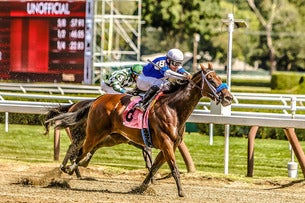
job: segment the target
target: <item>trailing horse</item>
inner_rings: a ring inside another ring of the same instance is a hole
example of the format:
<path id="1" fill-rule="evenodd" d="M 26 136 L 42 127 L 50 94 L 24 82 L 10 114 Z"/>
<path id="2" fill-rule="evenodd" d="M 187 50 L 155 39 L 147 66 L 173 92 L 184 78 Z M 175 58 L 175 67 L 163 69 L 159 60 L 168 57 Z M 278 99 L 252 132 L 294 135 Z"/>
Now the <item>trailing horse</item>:
<path id="1" fill-rule="evenodd" d="M 157 155 L 149 172 L 142 184 L 134 191 L 139 192 L 144 192 L 148 187 L 153 177 L 162 165 L 167 162 L 175 180 L 179 196 L 185 195 L 180 182 L 180 174 L 177 166 L 174 152 L 183 139 L 186 122 L 201 98 L 205 96 L 220 103 L 225 107 L 231 104 L 233 97 L 227 88 L 226 84 L 223 84 L 220 78 L 213 69 L 210 63 L 208 69 L 201 64 L 201 70 L 194 74 L 191 80 L 179 85 L 175 86 L 175 91 L 164 94 L 156 101 L 150 110 L 149 119 L 149 131 L 151 136 L 153 147 L 161 150 Z M 70 123 L 74 123 L 77 129 L 78 121 L 82 122 L 83 118 L 87 117 L 86 126 L 86 137 L 79 154 L 73 164 L 67 167 L 66 170 L 69 174 L 76 169 L 81 160 L 86 159 L 91 156 L 90 151 L 96 147 L 108 147 L 131 141 L 140 145 L 145 146 L 140 129 L 130 128 L 123 125 L 123 114 L 126 107 L 131 101 L 131 95 L 119 94 L 112 95 L 108 94 L 98 98 L 88 107 L 82 108 L 75 112 L 65 114 L 53 119 L 59 121 L 58 127 L 65 127 Z"/>

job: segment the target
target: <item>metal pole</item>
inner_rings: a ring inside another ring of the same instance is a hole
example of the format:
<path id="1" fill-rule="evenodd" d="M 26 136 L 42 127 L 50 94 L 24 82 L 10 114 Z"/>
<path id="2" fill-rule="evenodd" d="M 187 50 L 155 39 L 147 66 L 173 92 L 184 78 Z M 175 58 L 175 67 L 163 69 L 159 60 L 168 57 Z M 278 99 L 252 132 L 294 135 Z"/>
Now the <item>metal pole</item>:
<path id="1" fill-rule="evenodd" d="M 234 18 L 233 14 L 228 14 L 228 21 L 229 19 L 228 26 L 228 46 L 227 63 L 227 81 L 226 81 L 228 86 L 228 90 L 230 90 L 231 82 L 231 74 L 232 56 L 232 43 L 233 39 L 234 23 Z"/>
<path id="2" fill-rule="evenodd" d="M 9 126 L 8 119 L 9 113 L 7 112 L 5 112 L 5 132 L 8 132 L 8 124 Z"/>
<path id="3" fill-rule="evenodd" d="M 85 41 L 84 60 L 84 84 L 92 84 L 93 82 L 93 57 L 92 41 L 93 31 L 93 6 L 94 2 L 91 0 L 87 0 L 86 4 L 86 8 L 85 31 Z"/>
<path id="4" fill-rule="evenodd" d="M 231 80 L 231 76 L 232 52 L 232 42 L 234 27 L 234 19 L 233 14 L 228 14 L 228 45 L 227 64 L 227 81 L 228 89 L 230 92 Z M 227 123 L 227 125 L 225 125 L 225 147 L 224 152 L 225 150 L 224 161 L 224 174 L 228 174 L 229 153 L 229 137 L 230 127 Z"/>
<path id="5" fill-rule="evenodd" d="M 224 164 L 225 168 L 224 166 L 224 174 L 227 175 L 228 173 L 229 157 L 229 134 L 230 128 L 228 127 L 231 127 L 227 124 L 226 126 L 225 124 L 225 148 L 224 152 L 225 151 Z"/>
<path id="6" fill-rule="evenodd" d="M 141 48 L 141 24 L 142 14 L 141 16 L 142 12 L 142 1 L 140 0 L 138 2 L 138 33 L 137 44 L 138 42 L 137 46 L 138 50 L 137 51 L 137 61 L 140 61 L 141 51 L 140 52 Z"/>

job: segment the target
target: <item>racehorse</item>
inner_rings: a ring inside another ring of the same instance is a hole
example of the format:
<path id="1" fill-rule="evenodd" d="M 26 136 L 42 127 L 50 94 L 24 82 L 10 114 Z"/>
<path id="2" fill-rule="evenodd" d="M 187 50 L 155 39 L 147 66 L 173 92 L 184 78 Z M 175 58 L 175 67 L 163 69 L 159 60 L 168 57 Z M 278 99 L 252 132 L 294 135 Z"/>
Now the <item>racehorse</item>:
<path id="1" fill-rule="evenodd" d="M 86 124 L 84 119 L 82 126 L 78 122 L 78 128 L 71 130 L 69 127 L 65 128 L 67 134 L 71 142 L 69 146 L 65 156 L 60 167 L 61 171 L 65 171 L 66 165 L 68 160 L 73 161 L 77 155 L 85 139 L 86 134 L 85 132 Z M 68 112 L 73 112 L 85 106 L 93 104 L 94 99 L 89 100 L 85 100 L 75 103 L 67 105 L 59 105 L 53 108 L 49 108 L 47 113 L 45 116 L 45 121 L 52 119 L 55 117 Z M 195 172 L 195 167 L 191 155 L 190 155 L 187 147 L 183 140 L 178 147 L 181 154 L 185 162 L 188 172 Z M 138 145 L 134 143 L 130 142 L 128 143 L 138 148 L 142 149 L 142 154 L 146 165 L 145 165 L 148 170 L 151 168 L 152 162 L 152 153 L 151 148 Z M 53 123 L 51 122 L 44 122 L 45 131 L 44 135 L 49 134 L 49 129 Z M 85 160 L 79 164 L 80 166 L 87 167 L 91 159 L 90 158 Z M 80 179 L 82 178 L 78 167 L 75 171 L 76 176 Z M 98 148 L 98 146 L 89 152 L 93 155 Z"/>
<path id="2" fill-rule="evenodd" d="M 85 139 L 86 135 L 85 128 L 86 130 L 86 123 L 84 119 L 83 122 L 79 122 L 77 128 L 71 127 L 65 128 L 67 134 L 71 142 L 64 158 L 60 167 L 61 170 L 64 171 L 68 160 L 73 161 L 77 155 Z M 75 103 L 67 105 L 60 105 L 53 108 L 49 108 L 47 113 L 45 117 L 45 121 L 47 121 L 55 117 L 68 112 L 74 112 L 81 108 L 86 106 L 90 106 L 92 102 L 93 104 L 94 99 L 89 100 L 85 100 Z M 146 164 L 146 168 L 150 169 L 152 164 L 152 159 L 151 148 L 146 147 L 130 142 L 130 144 L 138 148 L 142 149 L 142 153 Z M 49 129 L 52 124 L 52 122 L 44 122 L 45 131 L 44 135 L 49 134 Z M 91 159 L 87 159 L 79 165 L 85 167 L 89 164 L 90 160 Z M 75 171 L 77 178 L 82 178 L 78 167 Z M 91 152 L 92 156 L 99 147 L 95 147 Z"/>
<path id="3" fill-rule="evenodd" d="M 185 83 L 179 83 L 173 88 L 175 91 L 164 94 L 156 101 L 150 110 L 149 119 L 149 131 L 151 136 L 153 147 L 161 150 L 157 155 L 149 172 L 140 186 L 133 191 L 141 193 L 147 189 L 152 179 L 160 167 L 167 162 L 175 180 L 179 197 L 185 196 L 180 179 L 180 175 L 175 158 L 175 151 L 179 144 L 182 142 L 185 128 L 185 123 L 202 97 L 205 96 L 224 106 L 228 106 L 232 103 L 233 97 L 225 84 L 213 69 L 212 64 L 209 63 L 208 69 L 200 63 L 201 70 L 195 73 L 192 78 Z M 55 120 L 60 121 L 57 127 L 65 127 L 74 122 L 76 127 L 78 121 L 82 121 L 83 115 L 87 116 L 86 127 L 86 138 L 78 156 L 72 165 L 68 166 L 66 170 L 70 173 L 76 169 L 81 160 L 91 157 L 90 151 L 97 146 L 102 147 L 108 147 L 131 141 L 140 145 L 145 146 L 140 130 L 136 128 L 130 128 L 123 125 L 123 116 L 124 110 L 131 100 L 131 95 L 117 94 L 113 95 L 107 94 L 97 99 L 88 107 L 82 108 L 75 112 L 60 116 Z"/>

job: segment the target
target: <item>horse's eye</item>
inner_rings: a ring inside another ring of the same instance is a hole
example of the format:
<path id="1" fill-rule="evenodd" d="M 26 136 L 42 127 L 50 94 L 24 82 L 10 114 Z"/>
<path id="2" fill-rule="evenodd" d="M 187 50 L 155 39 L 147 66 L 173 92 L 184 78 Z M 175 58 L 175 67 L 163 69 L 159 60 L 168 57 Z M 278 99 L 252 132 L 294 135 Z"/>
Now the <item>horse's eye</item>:
<path id="1" fill-rule="evenodd" d="M 217 85 L 214 80 L 210 80 L 210 83 L 215 87 L 217 87 Z"/>

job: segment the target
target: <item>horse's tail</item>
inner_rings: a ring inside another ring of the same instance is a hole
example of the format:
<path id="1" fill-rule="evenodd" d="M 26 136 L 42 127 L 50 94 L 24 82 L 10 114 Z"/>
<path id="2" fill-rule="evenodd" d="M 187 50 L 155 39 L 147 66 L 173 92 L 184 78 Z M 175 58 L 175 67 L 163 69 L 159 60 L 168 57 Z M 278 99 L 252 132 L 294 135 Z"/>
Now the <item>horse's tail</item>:
<path id="1" fill-rule="evenodd" d="M 45 121 L 43 124 L 45 128 L 45 130 L 44 135 L 48 135 L 49 134 L 49 130 L 52 124 L 53 124 L 50 119 L 51 119 L 55 117 L 61 115 L 59 114 L 67 113 L 69 110 L 74 104 L 69 104 L 71 105 L 60 105 L 56 107 L 50 108 L 48 110 L 47 114 L 46 114 L 44 119 Z M 49 121 L 50 120 L 50 121 L 51 122 L 47 122 L 48 120 Z"/>
<path id="2" fill-rule="evenodd" d="M 89 111 L 92 102 L 89 102 L 83 107 L 74 112 L 67 112 L 54 117 L 49 119 L 44 122 L 47 123 L 53 123 L 57 121 L 55 128 L 62 129 L 69 127 L 75 127 L 79 125 L 84 123 L 84 122 L 87 118 Z"/>

